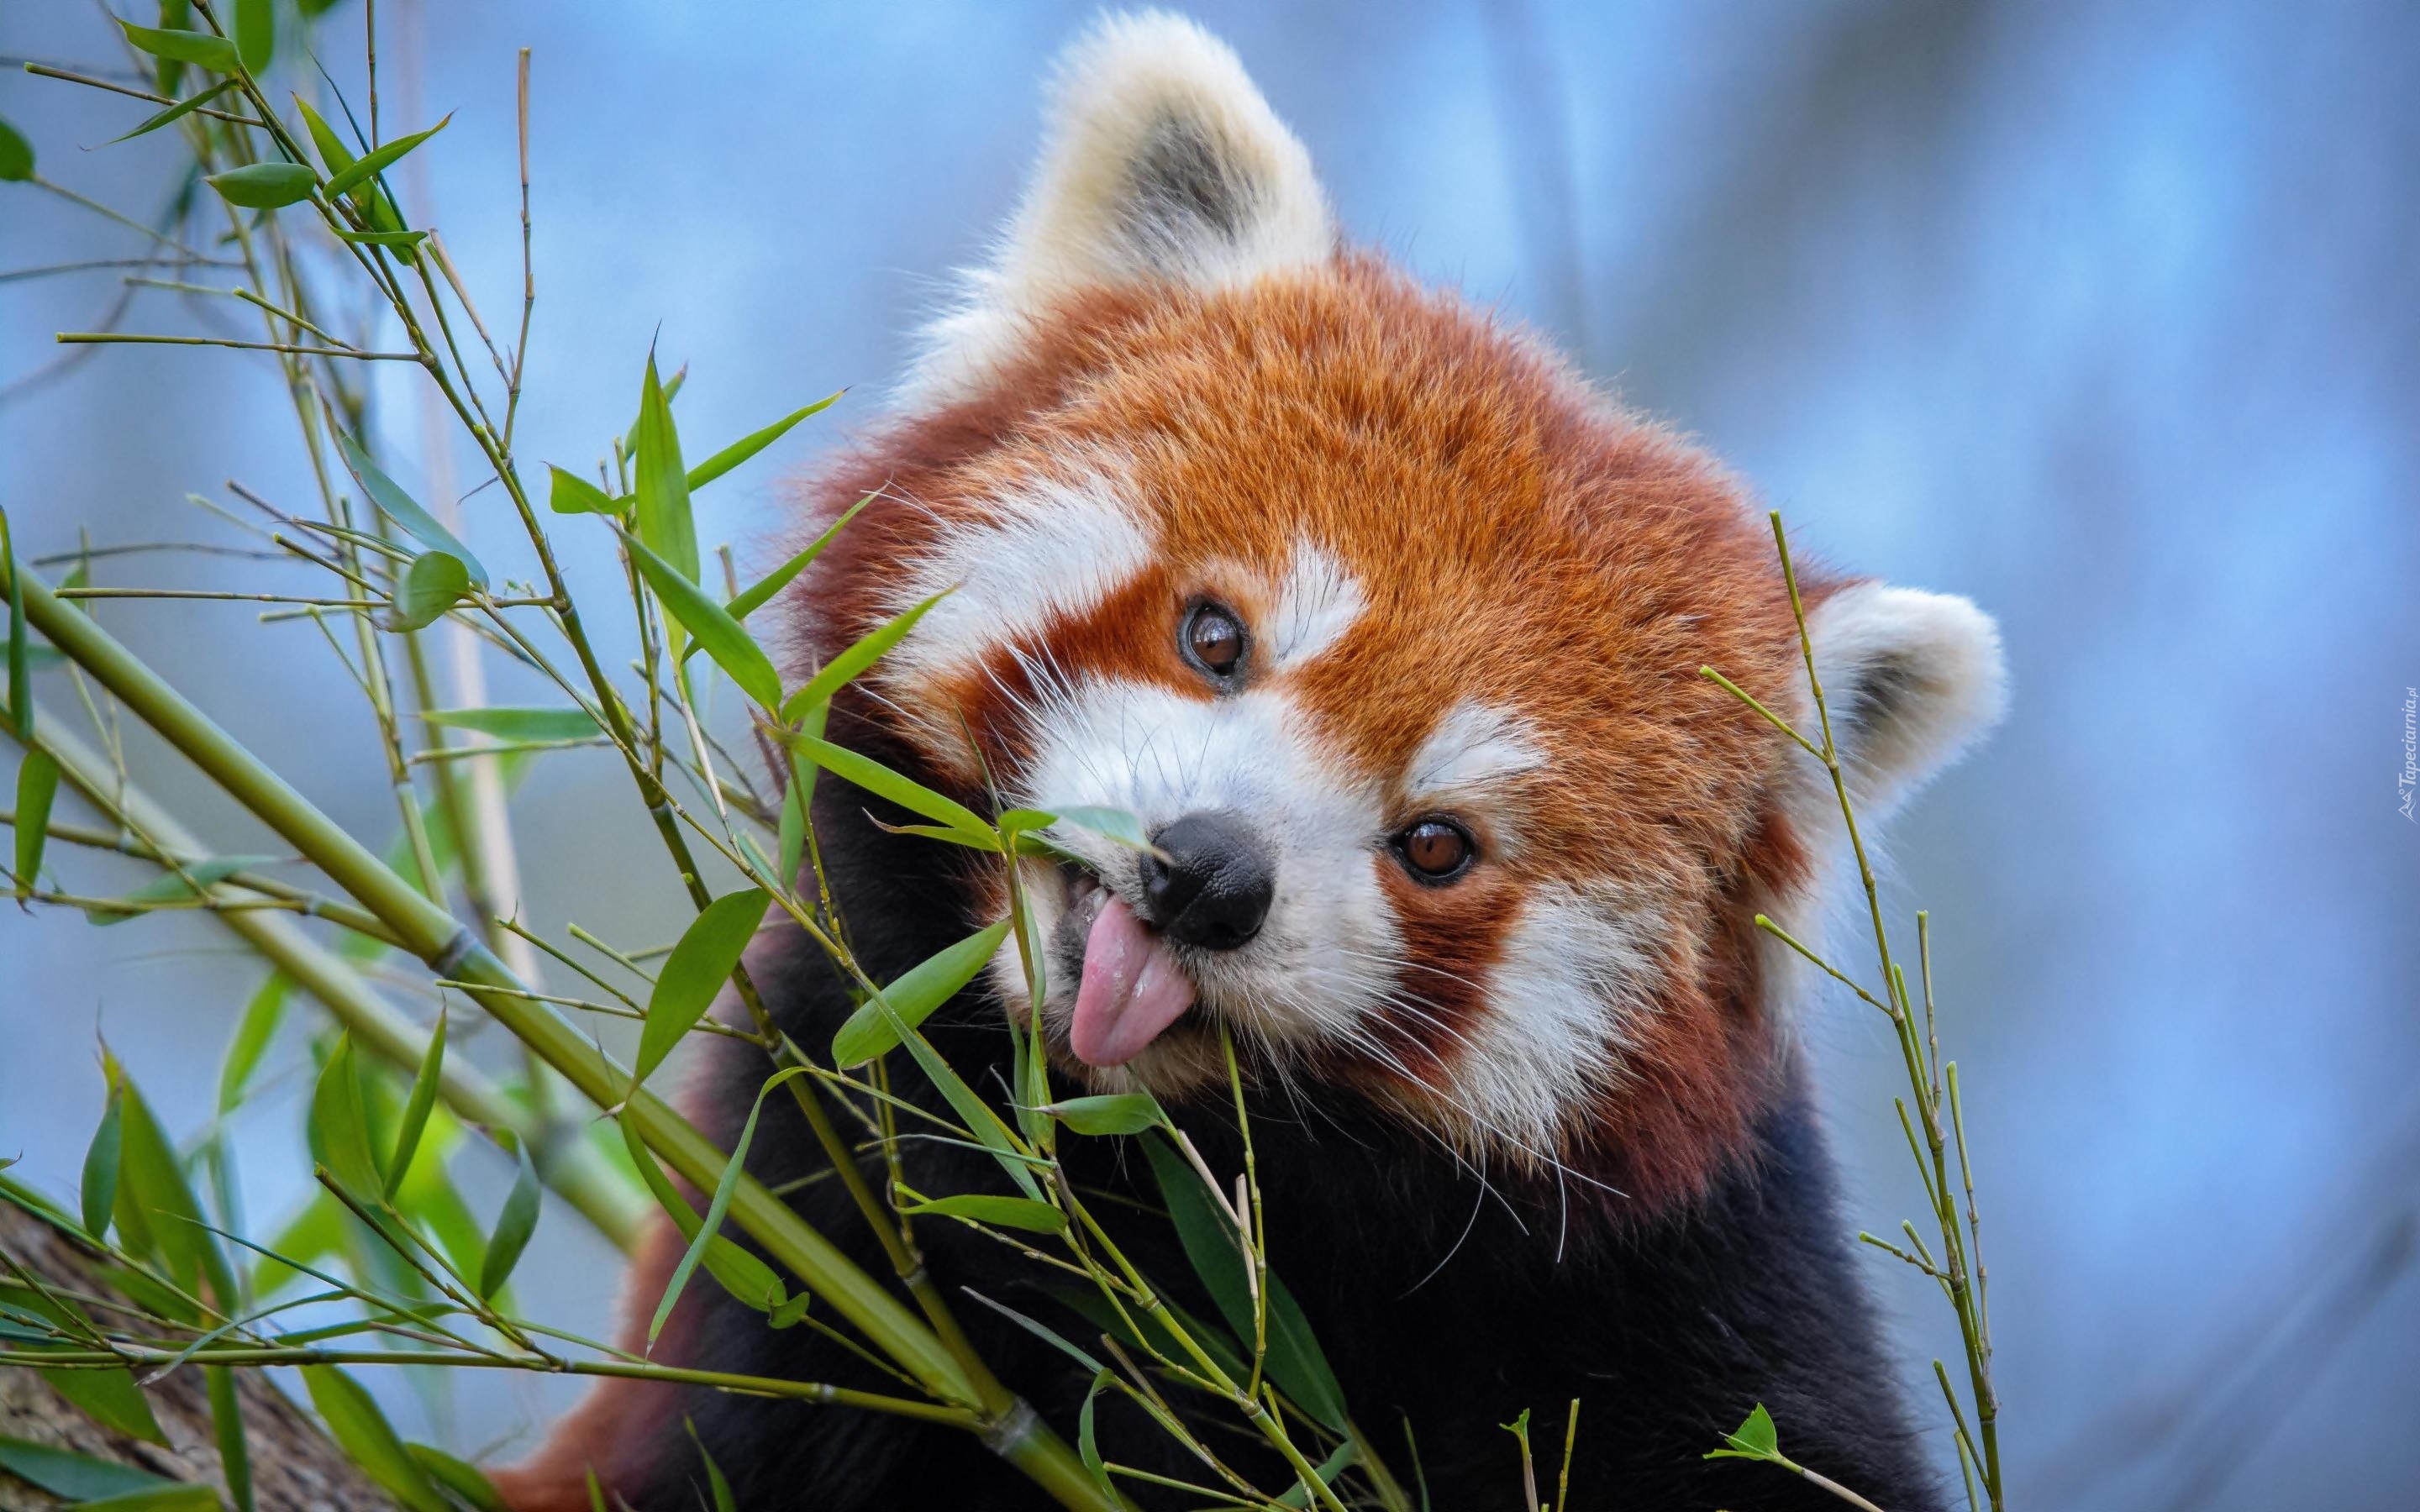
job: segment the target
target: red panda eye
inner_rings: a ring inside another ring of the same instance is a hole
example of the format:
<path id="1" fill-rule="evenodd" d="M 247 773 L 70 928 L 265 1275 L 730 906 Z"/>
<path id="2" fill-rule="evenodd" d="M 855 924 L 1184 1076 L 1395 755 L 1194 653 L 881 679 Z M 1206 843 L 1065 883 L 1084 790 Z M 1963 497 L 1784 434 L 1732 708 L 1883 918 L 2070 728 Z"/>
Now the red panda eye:
<path id="1" fill-rule="evenodd" d="M 1415 823 L 1397 837 L 1396 848 L 1407 868 L 1420 879 L 1433 882 L 1448 880 L 1465 870 L 1475 855 L 1477 845 L 1467 831 L 1450 821 L 1432 818 Z"/>
<path id="2" fill-rule="evenodd" d="M 1220 678 L 1232 676 L 1240 667 L 1246 648 L 1246 634 L 1239 621 L 1228 610 L 1217 605 L 1204 605 L 1193 610 L 1185 626 L 1184 642 L 1188 655 L 1202 669 Z"/>

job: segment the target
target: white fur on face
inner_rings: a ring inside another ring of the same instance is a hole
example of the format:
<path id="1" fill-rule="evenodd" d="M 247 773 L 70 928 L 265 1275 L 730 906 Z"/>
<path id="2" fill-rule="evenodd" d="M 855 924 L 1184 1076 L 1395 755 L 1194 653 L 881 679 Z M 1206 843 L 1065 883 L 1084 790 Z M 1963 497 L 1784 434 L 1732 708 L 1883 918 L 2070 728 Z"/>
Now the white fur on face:
<path id="1" fill-rule="evenodd" d="M 1296 543 L 1287 574 L 1280 585 L 1274 612 L 1263 631 L 1270 670 L 1294 668 L 1320 655 L 1341 640 L 1361 614 L 1367 602 L 1359 585 L 1331 552 L 1307 541 Z"/>
<path id="2" fill-rule="evenodd" d="M 949 590 L 886 658 L 885 678 L 908 687 L 979 668 L 989 650 L 1031 639 L 1055 617 L 1088 613 L 1148 563 L 1152 544 L 1121 494 L 1112 469 L 1105 465 L 1063 480 L 1040 480 L 1012 494 L 989 501 L 970 517 L 953 520 L 889 594 L 893 613 Z"/>
<path id="3" fill-rule="evenodd" d="M 1182 961 L 1205 1003 L 1280 1052 L 1350 1041 L 1391 989 L 1401 933 L 1374 873 L 1383 862 L 1385 810 L 1377 785 L 1345 779 L 1281 691 L 1262 689 L 1209 701 L 1142 682 L 1088 678 L 1044 692 L 1033 720 L 1036 752 L 1016 795 L 1025 805 L 1046 809 L 1098 804 L 1136 814 L 1147 834 L 1197 810 L 1229 810 L 1251 825 L 1275 861 L 1276 896 L 1259 934 L 1233 951 L 1187 951 Z M 1132 900 L 1141 891 L 1137 853 L 1082 829 L 1060 825 L 1051 837 L 1097 871 L 1109 889 Z M 1065 907 L 1058 887 L 1036 879 L 1035 923 L 1047 938 Z M 1021 995 L 1025 981 L 1014 950 L 1005 948 L 996 966 L 1004 988 Z M 1048 995 L 1060 1012 L 1072 1003 L 1074 982 L 1053 982 Z M 1133 1065 L 1142 1081 L 1153 1079 L 1156 1046 Z"/>
<path id="4" fill-rule="evenodd" d="M 1413 807 L 1446 810 L 1485 820 L 1492 848 L 1501 859 L 1517 859 L 1524 841 L 1516 779 L 1545 770 L 1548 760 L 1542 737 L 1529 721 L 1511 711 L 1473 699 L 1462 700 L 1445 712 L 1407 764 L 1404 792 Z"/>

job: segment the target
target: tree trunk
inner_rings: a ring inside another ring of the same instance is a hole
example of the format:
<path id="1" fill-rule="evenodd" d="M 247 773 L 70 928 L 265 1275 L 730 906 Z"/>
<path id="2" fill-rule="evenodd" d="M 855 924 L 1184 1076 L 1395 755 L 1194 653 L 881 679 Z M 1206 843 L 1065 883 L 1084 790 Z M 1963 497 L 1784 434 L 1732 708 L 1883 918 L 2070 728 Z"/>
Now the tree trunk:
<path id="1" fill-rule="evenodd" d="M 188 1365 L 144 1390 L 167 1441 L 165 1448 L 103 1427 L 59 1395 L 34 1369 L 0 1365 L 0 1435 L 107 1459 L 181 1481 L 224 1486 L 203 1372 Z M 256 1512 L 391 1512 L 394 1504 L 314 1423 L 256 1369 L 239 1369 L 236 1374 L 246 1436 Z M 87 1297 L 118 1298 L 79 1243 L 13 1206 L 0 1202 L 0 1255 L 59 1288 Z M 65 1504 L 57 1498 L 0 1469 L 0 1512 L 45 1512 Z"/>

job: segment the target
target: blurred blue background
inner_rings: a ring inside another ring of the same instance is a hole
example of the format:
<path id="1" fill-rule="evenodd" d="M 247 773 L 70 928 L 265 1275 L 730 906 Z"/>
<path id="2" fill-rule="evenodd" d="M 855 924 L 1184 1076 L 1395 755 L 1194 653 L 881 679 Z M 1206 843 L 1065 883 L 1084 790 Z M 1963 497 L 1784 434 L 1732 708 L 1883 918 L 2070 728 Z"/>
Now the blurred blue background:
<path id="1" fill-rule="evenodd" d="M 1894 835 L 1894 904 L 1931 908 L 1949 1053 L 1966 1066 L 2015 1506 L 2401 1509 L 2420 1499 L 2420 1288 L 2410 1265 L 2420 1178 L 2420 830 L 2397 812 L 2405 698 L 2420 662 L 2420 14 L 2406 5 L 1202 4 L 1316 159 L 1347 227 L 1430 278 L 1547 331 L 1628 399 L 1703 439 L 1832 561 L 1975 598 L 2001 619 L 2013 668 L 2015 713 L 1994 742 L 1911 810 Z M 458 112 L 402 186 L 416 225 L 433 212 L 491 326 L 519 302 L 512 54 L 534 47 L 533 162 L 538 293 L 520 455 L 583 466 L 628 422 L 648 339 L 693 368 L 679 411 L 691 445 L 716 444 L 844 384 L 845 405 L 700 499 L 701 532 L 748 552 L 780 523 L 778 479 L 880 406 L 913 329 L 1008 210 L 1037 137 L 1036 83 L 1089 6 L 526 6 L 396 0 L 379 7 L 389 132 Z M 231 354 L 114 348 L 60 370 L 53 332 L 93 327 L 127 290 L 103 270 L 0 282 L 0 493 L 30 554 L 94 541 L 233 539 L 182 496 L 245 483 L 294 501 L 306 485 L 274 370 Z M 113 930 L 11 911 L 0 918 L 0 1151 L 65 1191 L 101 1104 L 97 1025 L 177 1129 L 207 1119 L 222 1045 L 260 971 L 204 919 L 160 919 Z M 361 834 L 382 838 L 394 816 L 361 704 L 308 625 L 252 626 L 242 605 L 109 605 L 104 621 Z M 615 762 L 585 751 L 549 759 L 517 801 L 533 922 L 669 940 L 683 910 Z M 1921 1203 L 1889 1105 L 1899 1057 L 1860 1004 L 1823 1000 L 1806 1015 L 1851 1182 L 1851 1224 L 1887 1232 Z M 33 138 L 46 177 L 147 218 L 173 193 L 179 151 L 163 135 L 98 151 L 147 108 L 10 70 L 0 76 L 0 113 Z M 299 1201 L 305 1036 L 291 1025 L 236 1134 L 248 1209 L 263 1224 Z M 137 236 L 33 188 L 0 185 L 0 271 L 139 253 Z M 558 1214 L 522 1273 L 551 1321 L 604 1332 L 614 1270 L 607 1248 Z M 123 69 L 95 10 L 16 4 L 0 12 L 0 54 Z M 433 1427 L 464 1450 L 490 1447 L 561 1408 L 555 1384 L 471 1384 Z M 472 456 L 426 450 L 416 374 L 385 365 L 380 434 L 416 488 L 477 482 Z M 1921 1278 L 1877 1255 L 1870 1263 L 1932 1420 L 1929 1359 L 1958 1349 Z M 271 850 L 177 764 L 136 739 L 134 774 L 234 850 Z M 291 587 L 289 570 L 207 557 L 119 561 L 104 582 Z M 126 330 L 237 332 L 223 309 L 139 290 Z M 359 98 L 361 8 L 339 5 L 320 32 L 329 69 Z M 493 488 L 465 506 L 489 564 L 528 573 Z M 575 581 L 611 594 L 602 542 L 564 531 Z M 482 1212 L 501 1199 L 502 1164 L 476 1150 L 458 1163 Z M 500 701 L 540 696 L 494 667 Z"/>

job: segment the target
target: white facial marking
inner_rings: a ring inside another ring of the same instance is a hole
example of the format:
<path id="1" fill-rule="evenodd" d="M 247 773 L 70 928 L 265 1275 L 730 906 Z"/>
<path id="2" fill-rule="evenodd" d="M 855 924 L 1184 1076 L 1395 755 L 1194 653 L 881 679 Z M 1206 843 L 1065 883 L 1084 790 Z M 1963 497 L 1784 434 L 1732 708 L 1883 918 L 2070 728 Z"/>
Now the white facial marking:
<path id="1" fill-rule="evenodd" d="M 1544 767 L 1548 759 L 1532 725 L 1516 713 L 1466 698 L 1449 708 L 1416 752 L 1407 766 L 1407 788 L 1416 796 L 1441 797 L 1461 790 L 1477 788 Z"/>
<path id="2" fill-rule="evenodd" d="M 1486 1007 L 1463 1032 L 1457 1050 L 1447 1057 L 1450 1102 L 1483 1134 L 1542 1155 L 1555 1149 L 1574 1113 L 1616 1074 L 1628 1025 L 1651 1004 L 1656 978 L 1652 942 L 1657 919 L 1614 890 L 1541 884 L 1529 893 L 1490 979 Z"/>
<path id="3" fill-rule="evenodd" d="M 952 522 L 890 595 L 893 613 L 954 588 L 886 657 L 886 676 L 908 683 L 979 667 L 986 653 L 1032 637 L 1057 616 L 1079 616 L 1095 608 L 1149 562 L 1152 543 L 1106 467 L 1061 480 L 1047 480 L 989 501 L 977 517 Z"/>
<path id="4" fill-rule="evenodd" d="M 1359 584 L 1329 552 L 1306 541 L 1296 544 L 1286 577 L 1280 585 L 1274 610 L 1263 631 L 1273 664 L 1280 668 L 1302 664 L 1332 646 L 1349 630 L 1367 604 Z"/>
<path id="5" fill-rule="evenodd" d="M 1400 931 L 1375 875 L 1384 810 L 1376 784 L 1343 780 L 1282 691 L 1264 689 L 1210 701 L 1132 681 L 1087 679 L 1040 692 L 1035 759 L 1016 799 L 1038 808 L 1097 804 L 1133 812 L 1148 834 L 1188 813 L 1223 809 L 1250 824 L 1276 859 L 1276 894 L 1266 920 L 1249 944 L 1228 951 L 1193 951 L 1184 961 L 1203 1000 L 1279 1051 L 1356 1041 L 1363 1019 L 1390 993 L 1401 949 Z M 1131 898 L 1140 890 L 1137 853 L 1087 831 L 1061 825 L 1052 838 L 1099 871 L 1108 887 Z M 1052 887 L 1035 887 L 1037 924 L 1047 938 L 1063 906 Z M 1021 989 L 1022 974 L 1006 947 L 996 967 L 1003 987 Z M 1156 1045 L 1134 1067 L 1148 1078 Z M 1073 993 L 1071 982 L 1052 984 L 1053 1000 Z"/>

